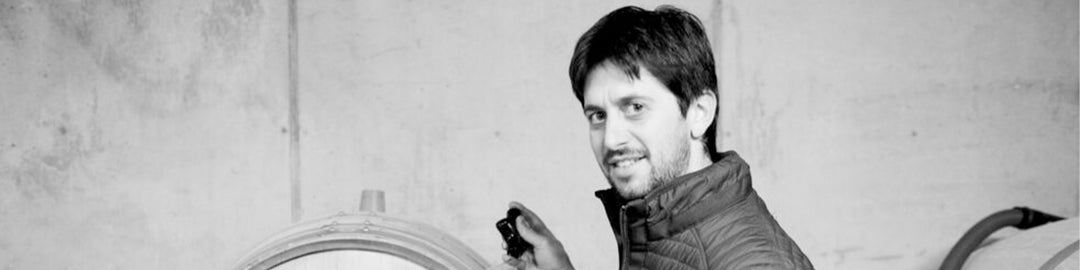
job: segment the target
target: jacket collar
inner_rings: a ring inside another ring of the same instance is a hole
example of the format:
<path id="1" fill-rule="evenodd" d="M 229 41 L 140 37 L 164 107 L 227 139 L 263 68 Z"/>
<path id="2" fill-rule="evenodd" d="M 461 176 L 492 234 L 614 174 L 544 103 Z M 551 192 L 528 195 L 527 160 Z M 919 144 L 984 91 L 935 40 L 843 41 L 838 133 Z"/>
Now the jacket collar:
<path id="1" fill-rule="evenodd" d="M 647 240 L 663 239 L 681 231 L 745 199 L 752 191 L 749 167 L 734 151 L 720 153 L 720 160 L 707 167 L 676 178 L 651 191 L 642 198 L 631 200 L 624 200 L 614 188 L 597 191 L 594 193 L 603 203 L 611 225 L 617 236 L 620 232 L 619 216 L 621 208 L 625 208 L 628 227 L 643 227 L 645 235 L 630 238 L 647 237 Z"/>

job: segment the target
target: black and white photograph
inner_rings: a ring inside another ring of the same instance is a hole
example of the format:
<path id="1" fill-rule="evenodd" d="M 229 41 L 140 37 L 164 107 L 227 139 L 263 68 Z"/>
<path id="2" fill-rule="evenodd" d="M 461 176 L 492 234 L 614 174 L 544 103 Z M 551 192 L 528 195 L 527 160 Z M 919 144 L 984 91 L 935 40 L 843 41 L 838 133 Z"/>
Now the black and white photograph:
<path id="1" fill-rule="evenodd" d="M 1080 270 L 1080 13 L 1079 0 L 898 0 L 864 1 L 635 0 L 629 1 L 235 0 L 0 0 L 0 270 L 44 269 L 405 270 L 748 270 L 753 269 Z"/>

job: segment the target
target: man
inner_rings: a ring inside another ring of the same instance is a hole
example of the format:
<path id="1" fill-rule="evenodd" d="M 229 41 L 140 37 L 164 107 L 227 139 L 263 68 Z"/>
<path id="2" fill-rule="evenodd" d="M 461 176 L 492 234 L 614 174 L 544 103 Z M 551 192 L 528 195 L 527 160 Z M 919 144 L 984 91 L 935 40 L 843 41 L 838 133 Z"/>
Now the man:
<path id="1" fill-rule="evenodd" d="M 581 103 L 588 124 L 592 149 L 602 171 L 612 188 L 595 192 L 605 207 L 618 243 L 621 269 L 812 269 L 811 263 L 777 223 L 752 187 L 748 165 L 734 152 L 717 153 L 714 139 L 717 110 L 717 80 L 710 46 L 700 21 L 691 14 L 673 7 L 661 6 L 654 12 L 631 6 L 618 9 L 602 18 L 579 39 L 572 58 L 569 71 L 574 93 Z M 522 210 L 523 214 L 517 221 L 520 235 L 535 247 L 518 259 L 508 258 L 507 263 L 521 269 L 574 269 L 561 244 L 536 215 L 517 202 L 510 206 Z"/>

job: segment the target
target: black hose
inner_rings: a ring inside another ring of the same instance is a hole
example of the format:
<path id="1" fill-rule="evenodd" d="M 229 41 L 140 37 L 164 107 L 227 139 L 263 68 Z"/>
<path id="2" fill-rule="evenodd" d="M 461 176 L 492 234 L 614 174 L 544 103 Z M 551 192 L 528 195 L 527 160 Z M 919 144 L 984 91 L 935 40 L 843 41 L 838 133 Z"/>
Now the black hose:
<path id="1" fill-rule="evenodd" d="M 1024 207 L 1017 207 L 1012 209 L 1000 211 L 985 218 L 980 221 L 965 233 L 950 251 L 941 265 L 940 270 L 960 270 L 964 263 L 974 250 L 978 248 L 984 240 L 994 232 L 1004 227 L 1011 226 L 1021 229 L 1026 229 L 1042 225 L 1051 222 L 1061 220 L 1062 218 Z"/>

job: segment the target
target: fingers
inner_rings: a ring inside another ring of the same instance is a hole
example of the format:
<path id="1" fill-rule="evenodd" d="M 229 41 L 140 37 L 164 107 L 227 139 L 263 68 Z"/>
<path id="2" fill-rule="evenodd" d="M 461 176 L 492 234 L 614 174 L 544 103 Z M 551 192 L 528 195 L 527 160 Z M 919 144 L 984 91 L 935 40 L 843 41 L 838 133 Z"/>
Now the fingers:
<path id="1" fill-rule="evenodd" d="M 526 220 L 528 224 L 525 225 L 531 227 L 538 232 L 542 232 L 546 231 L 546 227 L 542 220 L 533 212 L 522 204 L 515 201 L 510 202 L 510 207 L 518 209 L 522 212 L 522 216 L 527 218 Z"/>
<path id="2" fill-rule="evenodd" d="M 549 242 L 549 238 L 553 237 L 546 229 L 542 221 L 533 212 L 517 202 L 511 202 L 510 207 L 521 210 L 522 214 L 515 222 L 519 233 L 524 240 L 535 246 Z"/>
<path id="3" fill-rule="evenodd" d="M 519 269 L 518 267 L 514 265 L 507 262 L 506 262 L 486 268 L 486 270 L 515 270 Z"/>
<path id="4" fill-rule="evenodd" d="M 504 264 L 510 267 L 510 269 L 528 269 L 530 264 L 535 265 L 531 252 L 526 252 L 519 257 L 521 258 L 515 258 L 511 256 L 503 254 L 503 258 Z"/>
<path id="5" fill-rule="evenodd" d="M 564 249 L 559 241 L 546 227 L 542 220 L 537 215 L 522 204 L 518 202 L 510 202 L 510 207 L 521 211 L 521 216 L 515 221 L 519 235 L 527 242 L 533 245 L 533 249 L 526 251 L 518 258 L 512 262 L 521 269 L 574 269 Z"/>
<path id="6" fill-rule="evenodd" d="M 518 260 L 518 264 L 514 265 L 520 269 L 536 269 L 537 263 L 534 256 L 532 251 L 527 251 L 522 254 Z"/>

